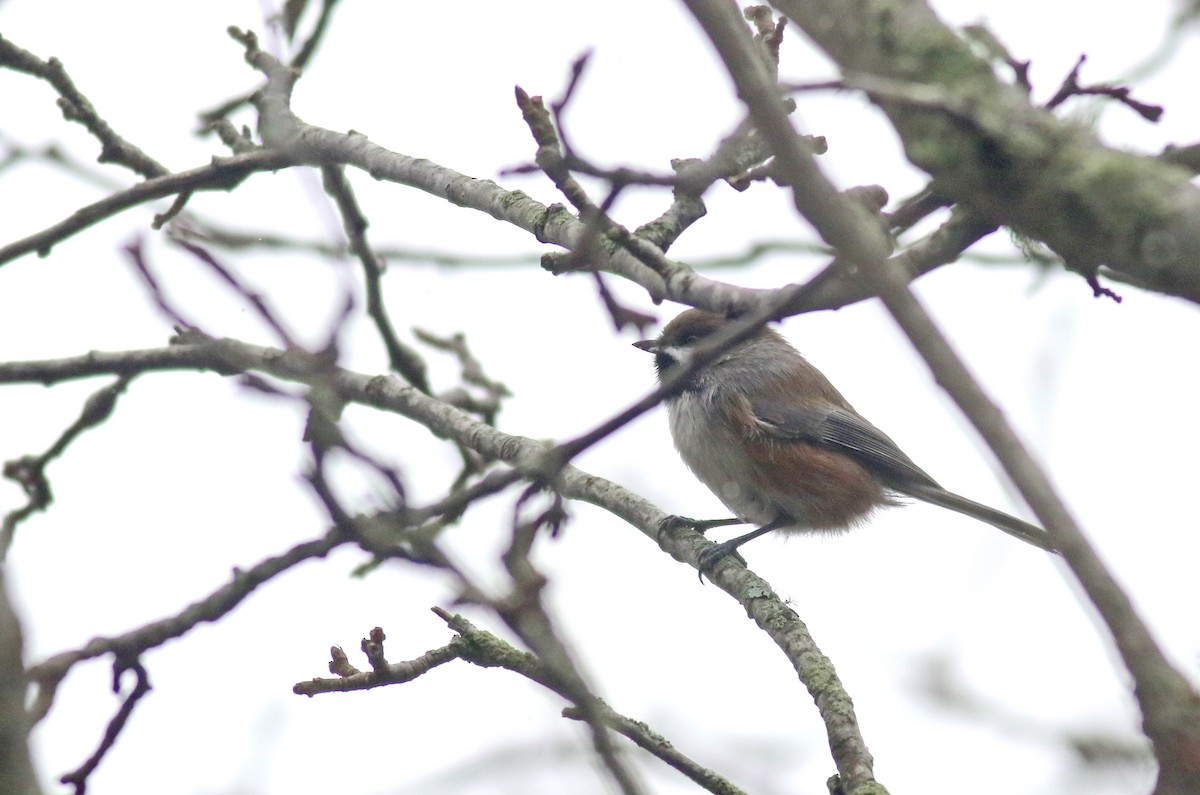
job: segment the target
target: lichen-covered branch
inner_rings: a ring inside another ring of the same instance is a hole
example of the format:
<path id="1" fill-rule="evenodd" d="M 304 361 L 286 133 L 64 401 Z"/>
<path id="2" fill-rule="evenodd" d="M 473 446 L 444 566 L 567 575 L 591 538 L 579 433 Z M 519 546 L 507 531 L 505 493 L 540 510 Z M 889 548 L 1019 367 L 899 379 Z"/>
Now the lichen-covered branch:
<path id="1" fill-rule="evenodd" d="M 1141 156 L 1103 146 L 1092 132 L 1032 104 L 1025 90 L 999 82 L 990 65 L 973 53 L 969 44 L 944 25 L 923 0 L 879 0 L 858 4 L 854 14 L 834 0 L 774 0 L 773 5 L 793 21 L 837 63 L 850 84 L 860 88 L 885 112 L 900 136 L 911 161 L 934 177 L 939 192 L 975 209 L 992 222 L 1046 243 L 1074 269 L 1087 274 L 1104 265 L 1130 274 L 1161 292 L 1200 302 L 1200 190 L 1190 183 L 1191 173 L 1159 158 Z"/>

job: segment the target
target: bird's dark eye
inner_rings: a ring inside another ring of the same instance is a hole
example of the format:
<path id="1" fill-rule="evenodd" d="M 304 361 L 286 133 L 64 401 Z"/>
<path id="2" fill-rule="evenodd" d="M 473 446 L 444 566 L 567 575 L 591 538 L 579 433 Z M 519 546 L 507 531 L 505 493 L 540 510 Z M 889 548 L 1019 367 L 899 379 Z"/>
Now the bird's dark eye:
<path id="1" fill-rule="evenodd" d="M 706 332 L 697 329 L 693 329 L 682 332 L 677 339 L 677 344 L 682 345 L 690 345 L 695 343 L 707 336 Z"/>

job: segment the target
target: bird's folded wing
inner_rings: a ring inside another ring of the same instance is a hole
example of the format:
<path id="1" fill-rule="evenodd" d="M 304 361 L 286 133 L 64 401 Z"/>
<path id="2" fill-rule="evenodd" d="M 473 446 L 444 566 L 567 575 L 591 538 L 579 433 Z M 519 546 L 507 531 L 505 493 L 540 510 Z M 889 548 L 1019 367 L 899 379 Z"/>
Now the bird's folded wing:
<path id="1" fill-rule="evenodd" d="M 914 486 L 928 486 L 940 488 L 936 482 L 913 462 L 887 435 L 854 413 L 840 408 L 798 408 L 765 402 L 752 403 L 752 410 L 760 428 L 770 435 L 782 441 L 803 442 L 842 452 L 851 457 L 877 476 L 887 486 L 903 492 Z"/>

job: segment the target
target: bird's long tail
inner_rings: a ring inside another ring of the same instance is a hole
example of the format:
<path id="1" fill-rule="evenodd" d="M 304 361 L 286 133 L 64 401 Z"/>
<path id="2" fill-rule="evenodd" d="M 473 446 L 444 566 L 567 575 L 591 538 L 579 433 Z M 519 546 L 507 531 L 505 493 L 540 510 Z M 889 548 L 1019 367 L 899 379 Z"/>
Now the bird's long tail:
<path id="1" fill-rule="evenodd" d="M 919 486 L 904 489 L 908 495 L 926 502 L 966 515 L 993 526 L 1011 535 L 1046 551 L 1057 553 L 1047 533 L 1041 528 L 1002 512 L 940 488 Z"/>

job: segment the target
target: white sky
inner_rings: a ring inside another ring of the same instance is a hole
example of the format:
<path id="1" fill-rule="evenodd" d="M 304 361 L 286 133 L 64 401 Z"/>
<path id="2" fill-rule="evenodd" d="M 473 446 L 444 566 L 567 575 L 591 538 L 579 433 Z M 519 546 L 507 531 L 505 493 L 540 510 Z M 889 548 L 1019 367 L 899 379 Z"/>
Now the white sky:
<path id="1" fill-rule="evenodd" d="M 450 664 L 407 686 L 303 700 L 289 692 L 294 682 L 323 674 L 331 643 L 353 651 L 373 625 L 386 628 L 390 660 L 413 658 L 451 637 L 428 607 L 454 598 L 445 580 L 394 565 L 360 581 L 347 576 L 363 555 L 344 551 L 269 583 L 220 625 L 204 627 L 144 657 L 154 688 L 92 781 L 91 793 L 407 793 L 606 792 L 578 728 L 558 717 L 561 701 L 508 673 Z M 1141 792 L 1152 771 L 1084 779 L 1054 737 L 1065 731 L 1136 736 L 1136 711 L 1106 637 L 1060 566 L 993 530 L 938 509 L 911 505 L 843 538 L 761 539 L 745 549 L 750 564 L 793 603 L 851 691 L 881 781 L 894 792 L 1007 794 Z M 677 3 L 375 3 L 343 2 L 316 61 L 297 86 L 294 107 L 302 119 L 488 179 L 535 151 L 511 97 L 513 84 L 554 97 L 581 51 L 596 53 L 567 119 L 574 144 L 598 163 L 665 169 L 670 157 L 704 156 L 741 117 L 727 80 Z M 1200 432 L 1190 418 L 1200 397 L 1193 357 L 1195 306 L 1117 286 L 1125 303 L 1096 300 L 1076 276 L 960 265 L 920 281 L 920 295 L 1039 457 L 1175 661 L 1196 677 L 1200 618 L 1193 497 Z M 11 553 L 10 584 L 24 616 L 30 661 L 172 614 L 225 582 L 230 572 L 323 532 L 322 512 L 297 479 L 304 462 L 299 413 L 209 375 L 171 374 L 137 380 L 108 424 L 82 438 L 50 470 L 56 504 L 22 526 Z M 610 705 L 665 734 L 682 750 L 756 793 L 819 792 L 833 768 L 816 711 L 787 662 L 726 596 L 662 554 L 635 530 L 591 507 L 577 504 L 565 536 L 538 549 L 562 628 Z M 582 432 L 647 391 L 653 379 L 649 361 L 612 332 L 588 279 L 550 276 L 535 266 L 455 270 L 393 261 L 385 284 L 396 326 L 465 333 L 489 372 L 515 391 L 500 417 L 501 430 L 552 440 Z M 197 112 L 260 83 L 224 30 L 229 24 L 264 31 L 260 3 L 55 3 L 12 0 L 0 5 L 3 35 L 41 57 L 56 56 L 116 130 L 176 170 L 225 154 L 213 139 L 192 136 Z M 0 362 L 163 345 L 170 334 L 119 251 L 136 234 L 155 240 L 143 207 L 2 269 Z M 859 307 L 789 321 L 783 329 L 860 410 L 948 488 L 1018 513 L 980 444 L 878 307 Z M 1119 79 L 1161 40 L 1172 5 L 1154 0 L 1123 14 L 1087 2 L 944 2 L 934 6 L 956 25 L 983 19 L 1017 57 L 1032 59 L 1036 96 L 1045 100 L 1082 51 L 1085 82 Z M 542 251 L 526 234 L 420 193 L 351 173 L 375 244 L 499 256 Z M 799 123 L 831 141 L 821 163 L 841 186 L 879 182 L 897 199 L 923 185 L 879 115 L 853 96 L 801 96 Z M 684 515 L 717 516 L 725 512 L 676 459 L 660 409 L 588 452 L 577 463 Z M 234 227 L 335 239 L 341 228 L 311 171 L 257 176 L 234 194 L 196 196 L 190 209 Z M 77 668 L 33 738 L 46 788 L 90 755 L 115 707 L 107 659 Z M 226 256 L 308 339 L 319 339 L 356 269 L 297 254 Z M 781 192 L 760 186 L 744 194 L 714 188 L 706 217 L 670 253 L 683 261 L 739 252 L 758 239 L 809 239 Z M 1136 93 L 1168 109 L 1157 127 L 1116 106 L 1105 111 L 1100 132 L 1111 144 L 1148 152 L 1197 139 L 1192 97 L 1196 55 L 1184 52 Z M 4 242 L 32 233 L 102 195 L 100 188 L 32 162 L 0 174 Z M 0 388 L 0 458 L 45 450 L 99 383 Z M 433 498 L 453 471 L 454 455 L 400 419 L 351 409 L 346 418 L 364 445 L 401 463 L 416 497 Z M 213 333 L 271 341 L 244 307 L 176 251 L 152 243 L 149 251 L 169 294 Z M 53 142 L 90 162 L 99 148 L 78 126 L 63 123 L 45 83 L 0 71 L 5 137 L 33 147 Z M 476 507 L 447 537 L 456 554 L 478 571 L 493 571 L 513 495 Z M 936 660 L 1002 720 L 948 711 L 923 696 L 922 679 Z M 769 287 L 806 278 L 818 261 L 782 255 L 749 270 L 709 273 L 741 284 Z M 831 69 L 791 30 L 785 43 L 784 78 L 823 79 Z M 379 345 L 361 323 L 346 340 L 346 365 L 367 373 L 386 368 Z M 668 199 L 648 191 L 622 200 L 617 217 L 632 226 L 659 213 Z M 643 767 L 656 793 L 694 792 L 693 786 L 651 759 Z M 547 203 L 560 200 L 543 177 L 499 178 Z M 430 354 L 440 386 L 452 386 L 456 370 Z M 0 483 L 0 511 L 20 503 L 19 491 Z M 623 301 L 650 310 L 640 291 L 617 284 Z M 371 484 L 348 483 L 367 508 Z M 996 234 L 984 250 L 1008 251 L 1007 238 Z M 500 632 L 499 621 L 475 612 L 477 624 Z M 126 185 L 125 170 L 95 167 Z"/>

